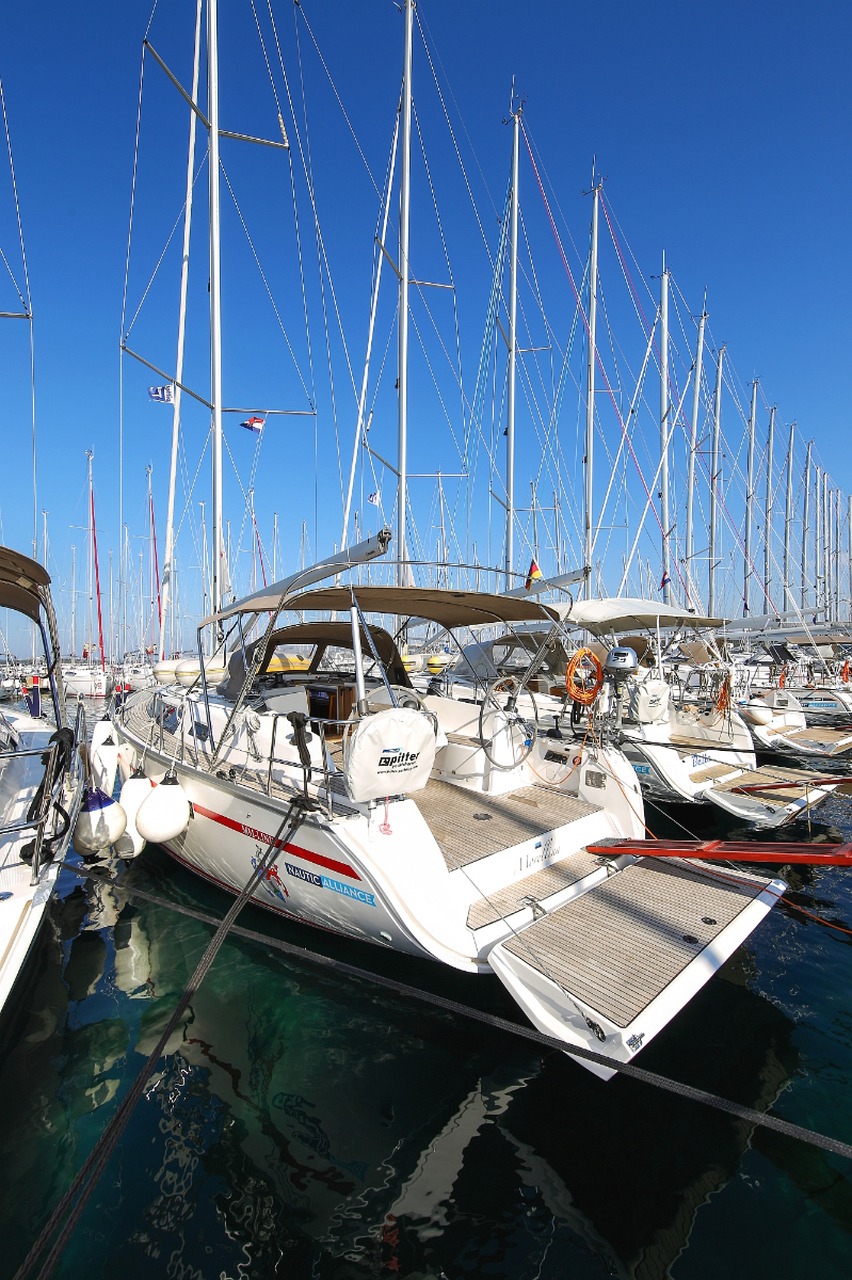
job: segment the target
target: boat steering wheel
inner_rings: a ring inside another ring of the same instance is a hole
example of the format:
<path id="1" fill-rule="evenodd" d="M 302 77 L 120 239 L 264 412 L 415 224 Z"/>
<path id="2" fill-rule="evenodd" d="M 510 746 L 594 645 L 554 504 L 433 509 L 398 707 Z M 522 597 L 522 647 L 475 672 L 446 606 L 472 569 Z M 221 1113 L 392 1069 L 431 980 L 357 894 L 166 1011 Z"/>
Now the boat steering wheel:
<path id="1" fill-rule="evenodd" d="M 524 687 L 519 677 L 505 676 L 493 680 L 486 688 L 479 714 L 479 737 L 486 756 L 492 766 L 498 770 L 509 771 L 516 768 L 526 760 L 532 751 L 537 735 L 537 707 L 532 690 Z M 503 724 L 488 738 L 485 732 L 486 717 L 498 712 Z M 528 717 L 517 709 L 518 696 L 523 692 L 532 702 L 532 716 Z"/>

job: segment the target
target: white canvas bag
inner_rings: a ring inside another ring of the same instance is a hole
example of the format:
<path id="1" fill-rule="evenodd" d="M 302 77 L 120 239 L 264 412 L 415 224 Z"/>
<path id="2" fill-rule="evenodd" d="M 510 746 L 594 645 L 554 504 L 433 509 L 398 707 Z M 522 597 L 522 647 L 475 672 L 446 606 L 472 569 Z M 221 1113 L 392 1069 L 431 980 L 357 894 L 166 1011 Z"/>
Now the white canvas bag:
<path id="1" fill-rule="evenodd" d="M 390 708 L 364 718 L 349 732 L 344 745 L 344 776 L 349 797 L 357 802 L 409 793 L 425 788 L 434 766 L 436 743 L 436 725 L 433 717 L 421 711 L 405 708 Z"/>

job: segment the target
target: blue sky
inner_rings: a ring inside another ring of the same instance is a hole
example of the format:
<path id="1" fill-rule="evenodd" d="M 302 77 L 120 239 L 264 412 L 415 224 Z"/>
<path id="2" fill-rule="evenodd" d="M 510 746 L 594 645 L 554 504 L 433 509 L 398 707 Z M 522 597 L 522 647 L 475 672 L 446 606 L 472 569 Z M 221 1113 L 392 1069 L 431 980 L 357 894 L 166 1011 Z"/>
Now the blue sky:
<path id="1" fill-rule="evenodd" d="M 641 296 L 640 273 L 655 291 L 663 249 L 682 299 L 683 334 L 674 361 L 681 391 L 690 360 L 686 336 L 706 286 L 713 345 L 724 341 L 741 385 L 760 376 L 759 453 L 769 405 L 777 404 L 776 468 L 792 420 L 845 493 L 851 489 L 844 370 L 850 343 L 850 84 L 845 62 L 852 34 L 848 5 L 725 2 L 703 12 L 681 4 L 526 5 L 420 0 L 419 13 L 492 254 L 496 249 L 510 153 L 506 114 L 512 77 L 526 100 L 525 119 L 575 280 L 588 246 L 588 188 L 593 154 Z M 309 360 L 288 168 L 280 153 L 223 141 L 221 153 L 294 353 L 292 360 L 224 186 L 223 192 L 224 395 L 229 405 L 319 409 L 315 439 L 312 418 L 281 418 L 266 430 L 254 480 L 258 527 L 268 555 L 274 511 L 280 519 L 279 566 L 296 566 L 304 521 L 311 554 L 328 552 L 341 535 L 340 469 L 352 450 L 355 397 L 334 309 L 340 314 L 355 383 L 363 366 L 378 199 L 311 40 L 309 23 L 378 185 L 387 162 L 400 76 L 403 19 L 390 0 L 358 5 L 304 0 L 299 14 L 280 0 L 272 5 L 304 143 L 310 148 L 318 214 L 332 279 L 322 275 L 334 383 L 332 392 L 311 208 L 295 144 L 293 158 L 309 322 Z M 35 313 L 39 507 L 49 509 L 50 565 L 66 616 L 71 542 L 82 556 L 86 447 L 94 447 L 102 583 L 110 548 L 118 558 L 118 357 L 141 46 L 151 6 L 122 4 L 7 6 L 0 21 L 0 66 L 9 117 Z M 453 374 L 457 324 L 465 394 L 472 399 L 492 272 L 419 33 L 415 45 L 415 101 L 448 253 L 445 261 L 420 146 L 413 162 L 412 265 L 420 279 L 455 282 L 455 293 L 435 290 L 414 304 L 424 348 L 412 337 L 411 471 L 458 473 L 465 410 Z M 146 69 L 128 296 L 132 316 L 182 207 L 187 123 L 183 102 L 149 59 Z M 0 346 L 5 469 L 0 494 L 4 540 L 26 551 L 32 538 L 27 343 L 21 322 L 5 321 Z M 124 360 L 125 512 L 134 563 L 145 544 L 145 467 L 152 464 L 159 539 L 164 531 L 170 411 L 147 402 L 146 387 L 159 379 Z M 222 128 L 275 137 L 275 104 L 248 0 L 221 0 Z M 566 343 L 574 305 L 527 155 L 521 173 L 521 199 L 531 256 L 523 249 L 528 346 L 548 341 L 532 297 L 532 272 L 556 341 Z M 132 331 L 131 346 L 165 369 L 173 367 L 176 336 L 178 228 Z M 610 326 L 628 399 L 645 344 L 612 245 L 602 240 L 601 273 Z M 197 180 L 186 382 L 206 394 L 206 168 Z M 377 328 L 375 369 L 390 338 L 387 367 L 377 397 L 370 443 L 389 461 L 395 456 L 393 293 L 387 272 Z M 185 84 L 190 81 L 193 0 L 160 0 L 149 39 Z M 519 395 L 518 501 L 540 470 L 534 417 L 548 411 L 547 372 L 529 367 L 529 394 Z M 199 606 L 198 548 L 190 536 L 210 484 L 204 458 L 178 547 L 188 613 Z M 480 560 L 499 560 L 499 510 L 491 500 L 490 545 L 485 453 L 480 450 L 471 525 Z M 583 411 L 572 383 L 560 414 L 564 504 L 580 480 L 576 432 Z M 231 519 L 236 585 L 248 586 L 249 534 L 235 551 L 245 505 L 233 472 L 226 473 L 226 517 Z M 434 480 L 413 481 L 411 498 L 424 546 L 434 554 L 438 532 Z M 5 170 L 0 179 L 0 244 L 18 276 L 13 202 Z M 187 472 L 195 474 L 206 434 L 205 414 L 188 406 L 184 421 Z M 255 441 L 230 416 L 227 439 L 245 486 L 251 473 Z M 652 372 L 640 462 L 648 482 L 653 474 L 654 405 L 659 393 Z M 619 429 L 604 405 L 600 412 L 600 497 Z M 733 512 L 739 433 L 732 399 L 724 411 Z M 625 534 L 610 531 L 602 572 L 613 591 Z M 728 608 L 737 609 L 737 538 L 729 534 Z M 641 553 L 658 573 L 659 557 L 650 522 Z M 446 481 L 462 550 L 460 492 Z M 279 70 L 274 69 L 288 134 L 295 134 Z M 541 475 L 538 501 L 552 506 L 553 476 Z M 540 558 L 552 569 L 553 537 L 540 532 Z M 502 374 L 492 384 L 497 448 Z M 517 533 L 519 568 L 529 549 L 529 528 Z M 570 363 L 578 376 L 583 362 L 581 331 Z M 393 478 L 384 474 L 381 500 L 390 511 Z M 621 510 L 641 498 L 633 474 Z M 8 282 L 0 292 L 0 310 L 15 302 Z M 265 37 L 271 41 L 268 13 L 257 5 Z M 356 506 L 375 484 L 368 470 Z"/>

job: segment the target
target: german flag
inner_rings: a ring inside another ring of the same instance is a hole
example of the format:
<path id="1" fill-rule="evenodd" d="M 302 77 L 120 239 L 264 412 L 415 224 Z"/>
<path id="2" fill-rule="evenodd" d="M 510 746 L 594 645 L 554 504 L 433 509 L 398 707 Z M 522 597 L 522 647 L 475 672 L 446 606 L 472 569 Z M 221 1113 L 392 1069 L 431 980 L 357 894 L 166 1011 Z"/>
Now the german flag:
<path id="1" fill-rule="evenodd" d="M 536 559 L 532 559 L 530 565 L 528 573 L 525 582 L 525 590 L 528 591 L 530 590 L 534 581 L 541 578 L 542 574 L 535 560 Z"/>

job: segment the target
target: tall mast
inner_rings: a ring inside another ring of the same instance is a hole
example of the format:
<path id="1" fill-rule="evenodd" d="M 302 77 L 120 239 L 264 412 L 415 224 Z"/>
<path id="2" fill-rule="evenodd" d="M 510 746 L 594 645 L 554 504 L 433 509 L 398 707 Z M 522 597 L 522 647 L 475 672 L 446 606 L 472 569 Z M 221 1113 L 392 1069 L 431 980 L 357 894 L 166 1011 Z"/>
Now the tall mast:
<path id="1" fill-rule="evenodd" d="M 273 529 L 272 552 L 272 582 L 277 581 L 277 553 L 278 531 L 278 515 L 276 511 L 273 515 Z M 345 549 L 345 539 L 342 545 L 342 549 Z M 345 528 L 344 530 L 344 539 L 345 537 Z"/>
<path id="2" fill-rule="evenodd" d="M 833 499 L 834 521 L 834 561 L 833 572 L 834 594 L 834 620 L 838 621 L 840 617 L 840 566 L 841 544 L 841 510 L 840 506 L 841 490 L 835 489 Z"/>
<path id="3" fill-rule="evenodd" d="M 216 613 L 221 607 L 224 583 L 223 538 L 221 338 L 220 220 L 218 46 L 218 0 L 208 0 L 207 19 L 209 149 L 210 288 L 211 386 L 212 420 L 212 609 Z"/>
<path id="4" fill-rule="evenodd" d="M 832 608 L 832 558 L 829 553 L 829 531 L 830 527 L 829 512 L 829 502 L 828 471 L 823 470 L 823 602 L 825 610 L 825 622 L 830 621 L 830 608 Z"/>
<path id="5" fill-rule="evenodd" d="M 87 661 L 91 664 L 92 650 L 93 602 L 94 584 L 93 561 L 93 520 L 92 516 L 93 504 L 93 485 L 92 468 L 93 450 L 86 450 L 88 473 L 88 512 L 87 516 L 88 534 L 88 576 L 87 587 L 88 593 L 87 636 L 86 647 Z"/>
<path id="6" fill-rule="evenodd" d="M 770 594 L 771 572 L 771 544 L 773 509 L 773 465 L 775 406 L 770 409 L 770 418 L 768 428 L 765 503 L 764 554 L 764 591 L 767 614 L 771 609 Z"/>
<path id="7" fill-rule="evenodd" d="M 598 284 L 598 229 L 600 184 L 596 182 L 593 171 L 591 234 L 589 280 L 588 356 L 587 369 L 585 451 L 584 530 L 584 566 L 591 567 L 593 538 L 592 533 L 593 477 L 596 353 L 596 323 Z M 591 572 L 585 583 L 585 593 L 588 599 L 592 594 Z"/>
<path id="8" fill-rule="evenodd" d="M 180 423 L 181 387 L 183 371 L 192 207 L 196 129 L 196 113 L 191 109 L 189 135 L 180 290 L 179 314 L 173 413 L 172 437 L 162 590 L 162 607 L 159 640 L 159 659 L 163 660 L 165 653 L 165 641 L 173 571 L 174 511 Z M 193 73 L 191 98 L 197 103 L 199 80 L 201 39 L 202 0 L 197 1 Z"/>
<path id="9" fill-rule="evenodd" d="M 814 532 L 814 601 L 815 613 L 820 609 L 822 565 L 821 550 L 821 504 L 822 498 L 821 475 L 821 468 L 816 464 L 815 469 L 815 509 Z"/>
<path id="10" fill-rule="evenodd" d="M 415 0 L 403 0 L 405 15 L 405 37 L 402 100 L 402 135 L 400 189 L 399 250 L 398 377 L 398 482 L 397 585 L 406 585 L 408 580 L 406 560 L 407 456 L 408 362 L 409 296 L 410 167 L 411 155 L 412 75 L 413 21 Z"/>
<path id="11" fill-rule="evenodd" d="M 208 609 L 208 556 L 207 539 L 206 516 L 206 505 L 203 500 L 199 502 L 201 510 L 202 558 L 203 615 L 207 617 Z"/>
<path id="12" fill-rule="evenodd" d="M 711 455 L 710 496 L 709 560 L 708 579 L 708 616 L 713 616 L 715 612 L 716 587 L 716 552 L 718 517 L 718 501 L 717 488 L 719 477 L 721 400 L 724 346 L 718 352 L 714 405 L 714 412 Z"/>
<path id="13" fill-rule="evenodd" d="M 514 459 L 516 360 L 517 339 L 516 334 L 518 232 L 518 194 L 519 138 L 521 106 L 512 113 L 513 125 L 513 145 L 510 222 L 510 288 L 508 321 L 509 327 L 506 451 L 506 486 L 507 492 L 505 554 L 506 588 L 511 587 L 514 562 L 513 533 L 514 519 Z"/>
<path id="14" fill-rule="evenodd" d="M 812 441 L 807 444 L 804 478 L 803 515 L 801 550 L 801 571 L 802 575 L 801 590 L 801 607 L 804 612 L 807 603 L 808 579 L 807 569 L 808 557 L 808 538 L 810 527 L 810 489 Z"/>
<path id="15" fill-rule="evenodd" d="M 670 409 L 668 381 L 668 270 L 665 265 L 665 256 L 663 253 L 663 268 L 661 276 L 661 344 L 660 367 L 660 405 L 661 465 L 660 478 L 661 500 L 663 591 L 664 602 L 671 604 L 669 533 L 669 485 L 668 462 L 668 438 L 670 430 L 668 419 Z"/>
<path id="16" fill-rule="evenodd" d="M 70 644 L 70 650 L 72 650 L 72 662 L 75 662 L 75 654 L 77 654 L 77 548 L 72 547 L 72 644 Z"/>
<path id="17" fill-rule="evenodd" d="M 790 426 L 789 446 L 787 460 L 785 516 L 784 551 L 784 574 L 785 608 L 790 611 L 793 607 L 793 598 L 791 584 L 791 565 L 790 560 L 791 538 L 791 531 L 793 519 L 793 463 L 795 423 Z"/>
<path id="18" fill-rule="evenodd" d="M 140 657 L 144 659 L 145 647 L 145 613 L 144 582 L 144 547 L 139 551 L 139 624 L 140 628 L 139 635 L 139 647 Z"/>
<path id="19" fill-rule="evenodd" d="M 850 495 L 848 501 L 848 548 L 849 592 L 849 601 L 848 616 L 852 618 L 852 495 Z"/>
<path id="20" fill-rule="evenodd" d="M 694 375 L 689 454 L 688 458 L 685 562 L 687 590 L 692 589 L 691 565 L 694 547 L 693 540 L 693 512 L 695 469 L 698 435 L 698 423 L 703 365 L 703 352 L 706 317 L 706 299 L 699 318 L 698 335 Z"/>
<path id="21" fill-rule="evenodd" d="M 751 613 L 752 535 L 752 507 L 754 488 L 755 424 L 758 380 L 754 380 L 752 387 L 752 393 L 750 413 L 748 425 L 747 476 L 745 523 L 743 607 L 744 617 Z"/>

